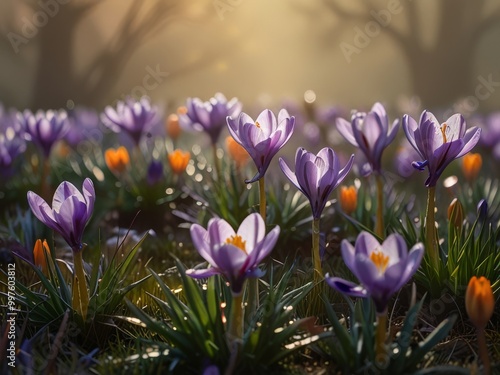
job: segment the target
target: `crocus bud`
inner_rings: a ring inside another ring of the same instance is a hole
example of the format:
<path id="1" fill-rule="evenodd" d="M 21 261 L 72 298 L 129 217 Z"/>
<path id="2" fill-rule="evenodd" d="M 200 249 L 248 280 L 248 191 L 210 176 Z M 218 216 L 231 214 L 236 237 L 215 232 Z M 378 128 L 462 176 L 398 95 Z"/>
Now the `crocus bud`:
<path id="1" fill-rule="evenodd" d="M 174 140 L 176 140 L 179 136 L 181 132 L 181 128 L 179 124 L 179 119 L 177 115 L 176 114 L 172 114 L 167 117 L 165 124 L 165 128 L 168 135 L 168 136 Z"/>
<path id="2" fill-rule="evenodd" d="M 178 175 L 182 174 L 185 170 L 190 160 L 190 154 L 189 152 L 185 152 L 179 149 L 177 149 L 168 155 L 169 162 L 173 172 Z"/>
<path id="3" fill-rule="evenodd" d="M 465 177 L 468 181 L 474 181 L 477 177 L 479 173 L 482 166 L 482 156 L 478 153 L 469 153 L 463 156 L 462 169 L 463 173 Z"/>
<path id="4" fill-rule="evenodd" d="M 37 240 L 35 244 L 33 252 L 34 260 L 34 264 L 40 268 L 45 275 L 47 275 L 47 265 L 46 258 L 44 253 L 46 253 L 48 257 L 49 255 L 50 257 L 50 250 L 48 244 L 46 240 L 42 240 L 38 239 Z"/>
<path id="5" fill-rule="evenodd" d="M 127 150 L 123 145 L 117 149 L 110 148 L 105 151 L 105 160 L 106 164 L 110 170 L 114 173 L 123 173 L 130 163 L 130 158 L 129 154 Z"/>
<path id="6" fill-rule="evenodd" d="M 149 185 L 153 185 L 161 181 L 163 177 L 163 165 L 159 160 L 153 159 L 148 166 L 146 180 Z"/>
<path id="7" fill-rule="evenodd" d="M 348 215 L 350 215 L 356 210 L 357 204 L 357 191 L 354 185 L 349 186 L 341 186 L 340 191 L 339 199 L 342 210 Z"/>
<path id="8" fill-rule="evenodd" d="M 494 309 L 494 298 L 491 286 L 490 281 L 483 276 L 479 277 L 473 276 L 470 280 L 466 292 L 465 301 L 467 314 L 474 325 L 479 329 L 484 329 L 484 328 L 492 316 Z"/>
<path id="9" fill-rule="evenodd" d="M 485 199 L 481 199 L 478 204 L 477 207 L 477 211 L 478 219 L 481 221 L 485 220 L 487 216 L 488 210 L 488 204 L 486 200 Z"/>
<path id="10" fill-rule="evenodd" d="M 237 143 L 232 136 L 228 136 L 225 141 L 227 150 L 232 159 L 235 161 L 237 167 L 240 167 L 246 164 L 250 156 L 243 146 Z"/>
<path id="11" fill-rule="evenodd" d="M 455 227 L 460 228 L 462 225 L 464 218 L 464 212 L 463 207 L 460 201 L 456 198 L 454 198 L 452 202 L 450 204 L 448 208 L 447 214 L 449 222 L 453 224 Z"/>

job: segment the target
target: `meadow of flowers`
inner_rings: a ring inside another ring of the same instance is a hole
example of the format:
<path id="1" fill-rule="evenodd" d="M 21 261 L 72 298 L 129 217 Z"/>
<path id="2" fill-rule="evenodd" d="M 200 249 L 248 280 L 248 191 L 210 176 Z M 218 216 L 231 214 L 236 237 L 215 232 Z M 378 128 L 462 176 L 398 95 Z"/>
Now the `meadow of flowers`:
<path id="1" fill-rule="evenodd" d="M 388 113 L 380 102 L 364 112 L 288 102 L 278 109 L 261 109 L 248 115 L 239 101 L 218 93 L 207 101 L 191 97 L 173 113 L 167 113 L 147 98 L 122 100 L 98 113 L 89 108 L 34 112 L 0 108 L 0 299 L 2 310 L 0 345 L 0 373 L 27 374 L 73 373 L 276 374 L 493 374 L 500 371 L 500 344 L 498 302 L 500 291 L 500 206 L 498 162 L 500 155 L 500 114 L 442 116 L 440 112 Z"/>

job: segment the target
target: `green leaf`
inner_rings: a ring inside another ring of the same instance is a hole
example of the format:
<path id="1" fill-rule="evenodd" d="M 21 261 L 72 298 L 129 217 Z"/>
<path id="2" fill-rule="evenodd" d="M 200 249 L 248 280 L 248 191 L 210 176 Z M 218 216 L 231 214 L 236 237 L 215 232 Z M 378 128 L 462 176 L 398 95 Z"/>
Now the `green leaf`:
<path id="1" fill-rule="evenodd" d="M 442 340 L 446 337 L 453 326 L 458 316 L 454 315 L 447 319 L 446 319 L 437 326 L 432 333 L 427 336 L 424 340 L 420 342 L 415 350 L 411 352 L 410 356 L 406 360 L 405 365 L 406 369 L 412 369 L 417 366 L 417 365 L 432 348 L 438 344 L 438 342 Z"/>

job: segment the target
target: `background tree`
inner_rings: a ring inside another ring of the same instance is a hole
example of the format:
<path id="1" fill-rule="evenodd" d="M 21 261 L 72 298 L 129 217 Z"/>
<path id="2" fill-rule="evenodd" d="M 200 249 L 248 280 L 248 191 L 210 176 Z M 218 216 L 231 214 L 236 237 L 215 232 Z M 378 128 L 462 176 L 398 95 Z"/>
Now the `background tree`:
<path id="1" fill-rule="evenodd" d="M 37 28 L 36 41 L 39 50 L 34 81 L 32 107 L 36 109 L 41 108 L 56 108 L 65 107 L 69 98 L 78 104 L 90 106 L 101 106 L 111 89 L 121 77 L 127 62 L 139 46 L 173 23 L 177 19 L 188 16 L 188 3 L 175 0 L 128 1 L 121 3 L 121 9 L 127 8 L 120 20 L 113 37 L 100 48 L 91 61 L 78 71 L 74 51 L 79 48 L 75 39 L 77 29 L 88 16 L 106 3 L 106 0 L 89 0 L 57 1 L 11 0 L 9 6 L 11 12 L 16 12 L 16 8 L 27 7 L 32 13 L 24 18 L 31 21 L 37 12 L 46 12 L 40 3 L 52 4 L 52 9 L 58 8 L 43 26 Z M 22 39 L 23 33 L 17 17 L 11 17 L 19 24 L 4 29 L 17 30 Z M 14 40 L 14 44 L 22 45 L 22 40 Z M 8 43 L 13 44 L 12 33 Z M 110 13 L 108 17 L 120 17 Z"/>
<path id="2" fill-rule="evenodd" d="M 438 107 L 449 105 L 460 98 L 474 94 L 477 81 L 473 74 L 476 49 L 481 38 L 494 27 L 500 26 L 500 7 L 497 2 L 485 0 L 441 0 L 433 4 L 434 11 L 438 13 L 436 31 L 430 44 L 424 43 L 423 30 L 430 27 L 428 10 L 429 4 L 416 1 L 390 0 L 385 1 L 363 0 L 352 3 L 336 0 L 323 0 L 325 7 L 337 17 L 339 22 L 335 31 L 339 31 L 338 26 L 352 25 L 354 21 L 362 31 L 370 21 L 379 22 L 380 32 L 388 36 L 404 56 L 408 64 L 413 93 L 421 98 L 423 106 Z M 391 14 L 391 19 L 384 25 L 383 19 L 377 20 L 377 15 L 383 16 L 384 11 L 389 13 L 391 7 L 399 7 L 400 11 L 396 14 Z"/>

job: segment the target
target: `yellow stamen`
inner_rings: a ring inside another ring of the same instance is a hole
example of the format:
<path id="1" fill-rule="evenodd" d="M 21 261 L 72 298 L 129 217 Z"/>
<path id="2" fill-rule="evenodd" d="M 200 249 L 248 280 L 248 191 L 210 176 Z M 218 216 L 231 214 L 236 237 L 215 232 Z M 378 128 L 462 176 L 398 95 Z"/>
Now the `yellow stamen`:
<path id="1" fill-rule="evenodd" d="M 259 122 L 255 122 L 255 124 L 259 129 L 260 127 L 260 123 Z"/>
<path id="2" fill-rule="evenodd" d="M 379 251 L 375 251 L 370 254 L 370 258 L 374 264 L 375 264 L 379 271 L 381 273 L 385 272 L 389 262 L 389 256 L 386 255 Z"/>
<path id="3" fill-rule="evenodd" d="M 441 131 L 443 139 L 443 143 L 447 143 L 446 131 L 448 127 L 446 123 L 443 123 L 441 127 Z"/>
<path id="4" fill-rule="evenodd" d="M 235 235 L 228 238 L 227 238 L 225 243 L 234 245 L 235 246 L 242 250 L 246 255 L 247 253 L 245 248 L 246 242 L 247 241 L 242 240 L 242 237 L 238 235 Z"/>

